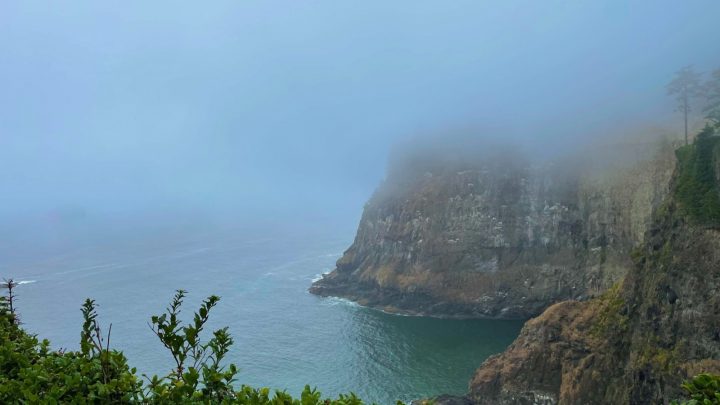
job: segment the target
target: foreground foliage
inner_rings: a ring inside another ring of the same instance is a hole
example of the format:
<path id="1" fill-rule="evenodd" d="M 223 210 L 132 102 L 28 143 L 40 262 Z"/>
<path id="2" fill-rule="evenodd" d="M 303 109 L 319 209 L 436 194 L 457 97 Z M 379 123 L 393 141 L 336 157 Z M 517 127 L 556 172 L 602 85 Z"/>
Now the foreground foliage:
<path id="1" fill-rule="evenodd" d="M 215 331 L 205 343 L 200 337 L 211 311 L 220 299 L 216 296 L 208 297 L 193 316 L 192 321 L 184 325 L 179 317 L 185 291 L 178 291 L 164 314 L 151 317 L 151 328 L 173 358 L 175 366 L 166 376 L 138 377 L 135 368 L 130 368 L 123 353 L 110 348 L 111 325 L 105 336 L 97 320 L 96 303 L 92 300 L 86 300 L 81 309 L 84 321 L 80 337 L 80 351 L 51 350 L 48 340 L 40 341 L 20 328 L 16 314 L 5 297 L 0 297 L 0 403 L 41 403 L 46 404 L 69 403 L 85 404 L 96 403 L 201 404 L 296 405 L 359 405 L 364 403 L 354 394 L 342 395 L 335 399 L 323 399 L 320 392 L 307 386 L 298 399 L 282 391 L 271 392 L 268 388 L 254 388 L 243 385 L 236 389 L 233 385 L 238 370 L 235 364 L 221 365 L 233 341 L 226 327 Z"/>
<path id="2" fill-rule="evenodd" d="M 711 374 L 703 373 L 695 377 L 691 380 L 685 382 L 682 386 L 688 394 L 689 400 L 682 402 L 674 402 L 673 405 L 716 405 L 720 404 L 720 376 Z"/>

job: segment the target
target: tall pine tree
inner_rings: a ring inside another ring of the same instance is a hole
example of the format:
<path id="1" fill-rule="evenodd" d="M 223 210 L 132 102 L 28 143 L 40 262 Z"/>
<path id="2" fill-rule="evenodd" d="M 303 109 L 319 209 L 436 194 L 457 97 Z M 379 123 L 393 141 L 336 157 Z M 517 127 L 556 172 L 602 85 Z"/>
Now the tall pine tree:
<path id="1" fill-rule="evenodd" d="M 677 111 L 683 113 L 684 121 L 685 144 L 688 145 L 688 115 L 692 109 L 691 104 L 702 94 L 701 75 L 694 70 L 692 66 L 686 66 L 676 72 L 675 78 L 667 85 L 667 91 L 669 95 L 674 95 L 677 103 Z"/>

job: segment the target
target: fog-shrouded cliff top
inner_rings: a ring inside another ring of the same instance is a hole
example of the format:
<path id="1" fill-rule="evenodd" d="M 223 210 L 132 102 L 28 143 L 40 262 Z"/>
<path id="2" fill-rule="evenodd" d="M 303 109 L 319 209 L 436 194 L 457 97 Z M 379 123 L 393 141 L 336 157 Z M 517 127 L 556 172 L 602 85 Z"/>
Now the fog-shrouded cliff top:
<path id="1" fill-rule="evenodd" d="M 630 266 L 629 251 L 642 241 L 652 211 L 666 195 L 674 161 L 670 143 L 644 140 L 606 146 L 547 159 L 535 159 L 532 153 L 515 146 L 480 142 L 438 143 L 396 152 L 385 180 L 366 205 L 354 242 L 337 263 L 337 268 L 310 288 L 317 295 L 344 297 L 386 311 L 449 317 L 489 317 L 522 318 L 536 315 L 552 303 L 568 299 L 583 299 L 600 294 L 624 275 Z"/>
<path id="2" fill-rule="evenodd" d="M 489 358 L 476 373 L 470 385 L 469 402 L 481 404 L 651 404 L 666 403 L 684 396 L 680 385 L 683 380 L 702 372 L 720 373 L 720 186 L 720 137 L 710 135 L 709 129 L 695 143 L 677 150 L 678 163 L 668 199 L 657 209 L 642 246 L 632 253 L 634 264 L 624 279 L 597 299 L 585 302 L 570 301 L 557 304 L 526 324 L 518 339 L 503 353 Z"/>

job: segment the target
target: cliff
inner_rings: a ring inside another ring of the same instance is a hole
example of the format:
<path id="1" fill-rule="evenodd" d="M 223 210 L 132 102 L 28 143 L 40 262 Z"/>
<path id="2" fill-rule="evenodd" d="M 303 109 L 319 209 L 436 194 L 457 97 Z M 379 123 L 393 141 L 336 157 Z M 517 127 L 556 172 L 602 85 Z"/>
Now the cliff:
<path id="1" fill-rule="evenodd" d="M 570 301 L 553 305 L 537 318 L 528 321 L 517 340 L 503 353 L 489 358 L 479 369 L 471 382 L 469 400 L 478 404 L 658 404 L 682 397 L 680 381 L 701 372 L 720 372 L 720 220 L 720 137 L 701 137 L 694 145 L 677 150 L 678 162 L 669 197 L 656 212 L 643 245 L 633 253 L 634 265 L 623 280 L 598 298 L 584 302 Z"/>
<path id="2" fill-rule="evenodd" d="M 632 248 L 642 242 L 652 211 L 666 195 L 674 163 L 672 148 L 654 142 L 618 145 L 543 163 L 533 162 L 514 151 L 501 148 L 440 152 L 436 149 L 397 157 L 385 181 L 366 205 L 354 242 L 337 263 L 336 269 L 313 285 L 309 291 L 318 295 L 343 297 L 388 311 L 451 317 L 504 317 L 523 318 L 536 315 L 554 302 L 597 296 L 622 277 L 631 265 L 629 254 Z"/>

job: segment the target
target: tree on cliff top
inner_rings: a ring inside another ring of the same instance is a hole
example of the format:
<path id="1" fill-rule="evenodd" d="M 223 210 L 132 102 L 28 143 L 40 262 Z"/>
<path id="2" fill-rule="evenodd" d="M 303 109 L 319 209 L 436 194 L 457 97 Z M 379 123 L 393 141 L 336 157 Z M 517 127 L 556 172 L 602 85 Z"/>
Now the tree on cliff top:
<path id="1" fill-rule="evenodd" d="M 705 94 L 707 103 L 704 109 L 707 119 L 713 121 L 716 125 L 720 125 L 720 69 L 716 69 L 711 75 L 711 77 L 705 85 Z"/>
<path id="2" fill-rule="evenodd" d="M 684 67 L 675 73 L 675 78 L 666 86 L 668 95 L 674 95 L 677 103 L 676 111 L 682 112 L 684 117 L 684 124 L 685 144 L 688 145 L 688 115 L 691 110 L 691 103 L 702 94 L 701 75 L 695 71 L 693 67 L 690 65 Z"/>

